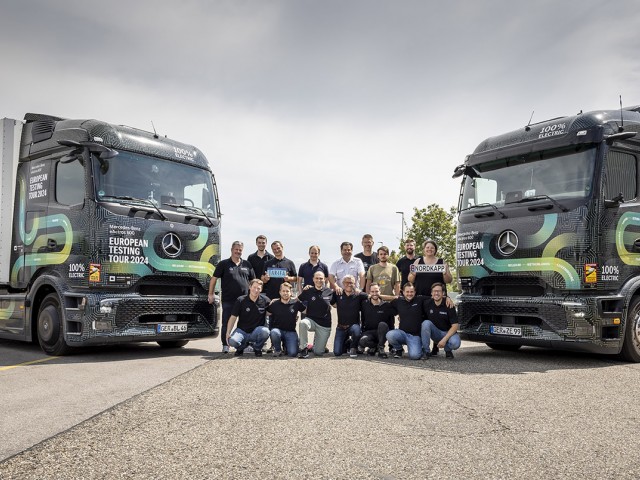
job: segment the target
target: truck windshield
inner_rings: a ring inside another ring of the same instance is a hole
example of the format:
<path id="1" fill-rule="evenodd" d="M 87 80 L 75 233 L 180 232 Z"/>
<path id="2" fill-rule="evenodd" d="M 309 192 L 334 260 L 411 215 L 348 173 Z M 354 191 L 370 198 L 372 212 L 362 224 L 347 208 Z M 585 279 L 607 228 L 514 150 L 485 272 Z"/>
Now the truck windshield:
<path id="1" fill-rule="evenodd" d="M 203 169 L 167 160 L 127 152 L 119 151 L 117 156 L 103 160 L 93 155 L 93 168 L 95 180 L 96 194 L 98 200 L 127 199 L 143 199 L 160 208 L 164 208 L 168 205 L 182 205 L 199 210 L 207 216 L 215 218 L 217 214 L 211 173 Z"/>
<path id="2" fill-rule="evenodd" d="M 474 175 L 465 177 L 460 211 L 478 206 L 500 206 L 528 199 L 541 198 L 549 198 L 555 200 L 580 199 L 590 197 L 592 190 L 592 185 L 595 166 L 596 146 L 582 146 L 579 152 L 576 148 L 539 152 L 496 160 L 480 164 L 473 165 Z"/>

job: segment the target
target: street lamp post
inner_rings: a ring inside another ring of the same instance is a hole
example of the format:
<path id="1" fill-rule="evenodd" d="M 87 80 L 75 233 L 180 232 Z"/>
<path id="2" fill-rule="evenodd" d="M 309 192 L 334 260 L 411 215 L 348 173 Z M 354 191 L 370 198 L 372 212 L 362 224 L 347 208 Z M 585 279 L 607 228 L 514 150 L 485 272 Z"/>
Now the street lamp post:
<path id="1" fill-rule="evenodd" d="M 400 211 L 398 211 L 394 212 L 401 215 L 401 244 L 404 240 L 404 226 L 405 222 L 404 221 L 404 212 Z"/>

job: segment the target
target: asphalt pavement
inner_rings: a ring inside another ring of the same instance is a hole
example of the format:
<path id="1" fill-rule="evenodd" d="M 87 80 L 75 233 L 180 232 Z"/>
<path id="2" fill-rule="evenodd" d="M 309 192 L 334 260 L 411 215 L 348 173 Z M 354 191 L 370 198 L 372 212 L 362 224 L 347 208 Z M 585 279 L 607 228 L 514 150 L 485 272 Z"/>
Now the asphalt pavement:
<path id="1" fill-rule="evenodd" d="M 640 470 L 638 396 L 640 380 L 640 365 L 623 363 L 607 357 L 524 348 L 518 352 L 495 352 L 482 345 L 465 343 L 452 361 L 441 356 L 425 361 L 324 356 L 306 359 L 236 357 L 213 352 L 206 363 L 121 403 L 88 420 L 0 463 L 0 479 L 222 478 L 371 478 L 375 479 L 434 478 L 637 478 Z"/>

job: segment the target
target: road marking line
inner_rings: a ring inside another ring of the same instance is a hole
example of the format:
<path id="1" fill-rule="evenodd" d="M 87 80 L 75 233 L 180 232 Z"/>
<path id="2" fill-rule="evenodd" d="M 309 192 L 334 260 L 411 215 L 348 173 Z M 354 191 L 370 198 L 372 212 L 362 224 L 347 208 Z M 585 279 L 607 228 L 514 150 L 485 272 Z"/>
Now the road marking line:
<path id="1" fill-rule="evenodd" d="M 53 356 L 49 357 L 31 361 L 18 364 L 1 367 L 0 366 L 0 371 L 3 371 L 23 366 L 26 366 L 51 360 L 53 359 L 57 359 L 59 357 Z"/>

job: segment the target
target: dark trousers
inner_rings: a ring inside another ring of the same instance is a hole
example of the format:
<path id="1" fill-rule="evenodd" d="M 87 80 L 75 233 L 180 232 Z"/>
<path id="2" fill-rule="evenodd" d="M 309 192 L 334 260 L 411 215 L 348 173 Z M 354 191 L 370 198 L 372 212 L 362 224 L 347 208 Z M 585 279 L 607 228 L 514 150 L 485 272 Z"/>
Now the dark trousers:
<path id="1" fill-rule="evenodd" d="M 353 348 L 357 345 L 360 339 L 361 331 L 359 324 L 353 324 L 346 329 L 336 328 L 335 336 L 334 341 L 334 356 L 340 356 L 344 352 L 344 348 L 347 338 L 351 337 L 351 344 Z"/>
<path id="2" fill-rule="evenodd" d="M 222 323 L 220 331 L 221 337 L 221 341 L 223 346 L 227 346 L 227 342 L 226 337 L 228 321 L 231 315 L 232 310 L 235 302 L 227 302 L 222 304 L 222 317 L 221 321 Z"/>
<path id="3" fill-rule="evenodd" d="M 386 340 L 386 335 L 389 330 L 388 324 L 384 322 L 379 322 L 377 330 L 367 330 L 362 333 L 359 344 L 363 348 L 367 348 L 384 347 Z"/>

